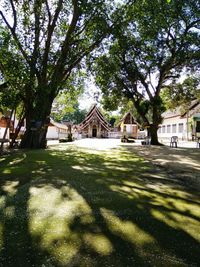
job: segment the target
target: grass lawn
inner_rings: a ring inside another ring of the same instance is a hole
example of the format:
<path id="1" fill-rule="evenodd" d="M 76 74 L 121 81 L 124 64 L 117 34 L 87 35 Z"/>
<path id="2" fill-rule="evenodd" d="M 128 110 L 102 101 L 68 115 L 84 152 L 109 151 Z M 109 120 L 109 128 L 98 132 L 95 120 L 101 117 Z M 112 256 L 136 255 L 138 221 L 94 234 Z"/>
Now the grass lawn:
<path id="1" fill-rule="evenodd" d="M 200 266 L 200 200 L 198 192 L 168 177 L 166 173 L 156 171 L 152 165 L 125 148 L 102 151 L 98 151 L 80 148 L 65 143 L 47 150 L 21 151 L 0 159 L 0 266 L 27 267 L 31 266 L 42 267 L 61 266 L 94 267 L 98 266 L 119 267 L 162 266 L 166 267 L 181 266 Z"/>

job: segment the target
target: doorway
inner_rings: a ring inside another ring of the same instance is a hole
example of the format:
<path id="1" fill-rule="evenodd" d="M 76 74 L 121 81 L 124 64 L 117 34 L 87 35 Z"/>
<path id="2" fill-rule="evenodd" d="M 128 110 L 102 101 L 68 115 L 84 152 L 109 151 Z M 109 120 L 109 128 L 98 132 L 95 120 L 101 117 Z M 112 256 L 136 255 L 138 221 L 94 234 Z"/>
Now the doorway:
<path id="1" fill-rule="evenodd" d="M 92 130 L 92 137 L 97 137 L 97 130 L 98 129 L 94 128 Z"/>

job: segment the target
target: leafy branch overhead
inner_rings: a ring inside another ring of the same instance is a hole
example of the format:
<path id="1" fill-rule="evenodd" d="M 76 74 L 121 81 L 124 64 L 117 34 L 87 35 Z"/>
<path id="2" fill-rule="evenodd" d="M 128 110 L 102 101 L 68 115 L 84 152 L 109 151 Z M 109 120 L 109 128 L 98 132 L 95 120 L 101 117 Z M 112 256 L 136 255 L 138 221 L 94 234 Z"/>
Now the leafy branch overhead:
<path id="1" fill-rule="evenodd" d="M 2 1 L 0 13 L 1 23 L 1 36 L 7 34 L 6 51 L 8 51 L 6 60 L 0 55 L 0 64 L 4 70 L 4 79 L 15 85 L 18 78 L 24 100 L 27 125 L 27 130 L 21 145 L 24 147 L 40 147 L 44 146 L 46 133 L 45 122 L 51 111 L 51 106 L 54 99 L 60 90 L 74 86 L 74 82 L 70 77 L 78 77 L 79 69 L 84 62 L 83 59 L 95 49 L 110 32 L 113 26 L 112 15 L 117 9 L 113 1 L 108 1 L 98 0 L 94 1 L 62 0 L 43 1 L 39 0 L 29 1 Z M 32 121 L 40 121 L 41 127 L 36 133 L 31 132 L 31 127 Z M 14 66 L 18 65 L 17 75 L 9 66 Z M 3 48 L 0 52 L 3 56 Z M 15 79 L 10 79 L 12 75 Z"/>
<path id="2" fill-rule="evenodd" d="M 163 89 L 169 82 L 176 81 L 183 72 L 193 73 L 199 66 L 200 55 L 199 51 L 200 43 L 199 33 L 200 25 L 200 4 L 196 1 L 170 1 L 170 2 L 154 0 L 152 1 L 148 0 L 146 1 L 134 1 L 128 8 L 124 8 L 125 15 L 120 27 L 114 29 L 111 38 L 104 45 L 104 51 L 103 55 L 97 57 L 94 61 L 93 68 L 96 78 L 97 85 L 100 86 L 104 94 L 104 101 L 108 103 L 114 98 L 115 106 L 123 98 L 132 100 L 145 125 L 149 125 L 152 137 L 154 134 L 154 144 L 158 143 L 156 135 L 158 126 L 162 119 L 161 115 L 164 108 L 160 94 Z"/>

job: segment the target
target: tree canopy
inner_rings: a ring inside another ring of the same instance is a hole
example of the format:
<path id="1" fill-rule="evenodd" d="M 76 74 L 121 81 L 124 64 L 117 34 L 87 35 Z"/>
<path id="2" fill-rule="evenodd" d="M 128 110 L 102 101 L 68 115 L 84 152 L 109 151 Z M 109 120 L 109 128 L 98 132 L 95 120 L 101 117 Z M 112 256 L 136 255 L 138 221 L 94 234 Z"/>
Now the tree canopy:
<path id="1" fill-rule="evenodd" d="M 36 148 L 45 147 L 46 132 L 52 103 L 59 91 L 74 85 L 74 79 L 79 71 L 82 63 L 84 64 L 83 58 L 96 48 L 109 33 L 113 23 L 111 19 L 113 12 L 115 12 L 115 2 L 99 0 L 92 1 L 82 0 L 69 0 L 65 1 L 61 0 L 38 0 L 10 1 L 0 0 L 1 8 L 0 12 L 1 24 L 0 33 L 1 37 L 0 58 L 0 65 L 4 72 L 5 81 L 14 84 L 19 84 L 21 88 L 21 95 L 25 105 L 26 127 L 26 131 L 21 144 L 22 147 Z"/>
<path id="2" fill-rule="evenodd" d="M 200 51 L 199 53 L 200 39 L 200 18 L 200 3 L 197 1 L 180 1 L 176 0 L 170 1 L 146 0 L 148 1 L 130 1 L 133 3 L 127 8 L 123 9 L 124 15 L 121 21 L 121 26 L 114 29 L 110 38 L 104 47 L 104 51 L 103 55 L 97 57 L 93 66 L 93 70 L 96 76 L 96 83 L 103 90 L 105 104 L 116 107 L 123 98 L 130 99 L 133 103 L 144 124 L 148 125 L 152 140 L 152 144 L 158 144 L 157 133 L 158 126 L 162 120 L 161 114 L 164 110 L 163 102 L 160 96 L 161 90 L 170 82 L 175 82 L 180 76 L 182 72 L 192 72 L 199 67 Z"/>
<path id="3" fill-rule="evenodd" d="M 181 106 L 184 108 L 188 106 L 191 102 L 192 100 L 199 99 L 200 101 L 200 77 L 198 76 L 190 76 L 186 78 L 181 82 L 176 83 L 172 83 L 166 86 L 161 93 L 161 96 L 165 104 L 166 108 L 171 109 L 173 109 L 179 106 Z"/>

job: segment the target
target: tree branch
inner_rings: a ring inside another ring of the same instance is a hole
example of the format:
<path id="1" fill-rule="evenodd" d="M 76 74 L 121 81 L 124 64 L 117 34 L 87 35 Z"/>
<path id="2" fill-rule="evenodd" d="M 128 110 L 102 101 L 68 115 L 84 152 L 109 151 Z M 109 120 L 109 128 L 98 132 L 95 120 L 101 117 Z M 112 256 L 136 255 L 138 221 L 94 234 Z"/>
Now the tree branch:
<path id="1" fill-rule="evenodd" d="M 46 7 L 48 15 L 49 20 L 48 25 L 50 25 L 52 18 L 51 12 L 49 6 L 48 0 L 45 0 Z"/>
<path id="2" fill-rule="evenodd" d="M 3 20 L 10 31 L 16 43 L 19 48 L 20 51 L 26 61 L 31 68 L 31 64 L 29 58 L 27 54 L 23 48 L 21 42 L 20 42 L 18 37 L 15 32 L 15 28 L 14 28 L 10 25 L 8 21 L 4 15 L 2 11 L 0 11 L 0 14 Z"/>
<path id="3" fill-rule="evenodd" d="M 12 8 L 13 16 L 14 20 L 13 27 L 12 27 L 14 31 L 15 31 L 17 24 L 17 17 L 16 10 L 14 5 L 13 0 L 10 0 L 10 3 Z"/>
<path id="4" fill-rule="evenodd" d="M 73 0 L 73 7 L 74 5 L 73 12 L 73 16 L 67 32 L 61 50 L 61 54 L 56 64 L 55 70 L 52 76 L 52 84 L 57 84 L 58 76 L 61 81 L 64 77 L 63 72 L 64 71 L 65 63 L 67 57 L 67 53 L 69 49 L 70 45 L 70 40 L 71 36 L 74 31 L 78 21 L 80 14 L 78 6 L 78 0 Z M 71 73 L 71 70 L 70 71 Z"/>
<path id="5" fill-rule="evenodd" d="M 57 21 L 62 8 L 63 0 L 59 0 L 55 12 L 52 23 L 51 24 L 52 17 L 49 9 L 48 2 L 49 1 L 46 1 L 46 5 L 48 10 L 49 10 L 49 21 L 48 25 L 47 38 L 45 44 L 45 48 L 43 56 L 42 64 L 43 68 L 42 71 L 42 75 L 41 75 L 43 80 L 46 81 L 47 72 L 48 56 L 50 51 L 51 41 L 54 30 L 56 26 Z"/>
<path id="6" fill-rule="evenodd" d="M 34 47 L 32 57 L 31 59 L 32 71 L 38 74 L 36 67 L 38 57 L 39 53 L 39 49 L 40 43 L 39 38 L 40 40 L 40 19 L 41 5 L 41 1 L 35 0 L 34 5 L 34 10 L 35 22 L 35 26 L 34 35 L 35 33 Z"/>

